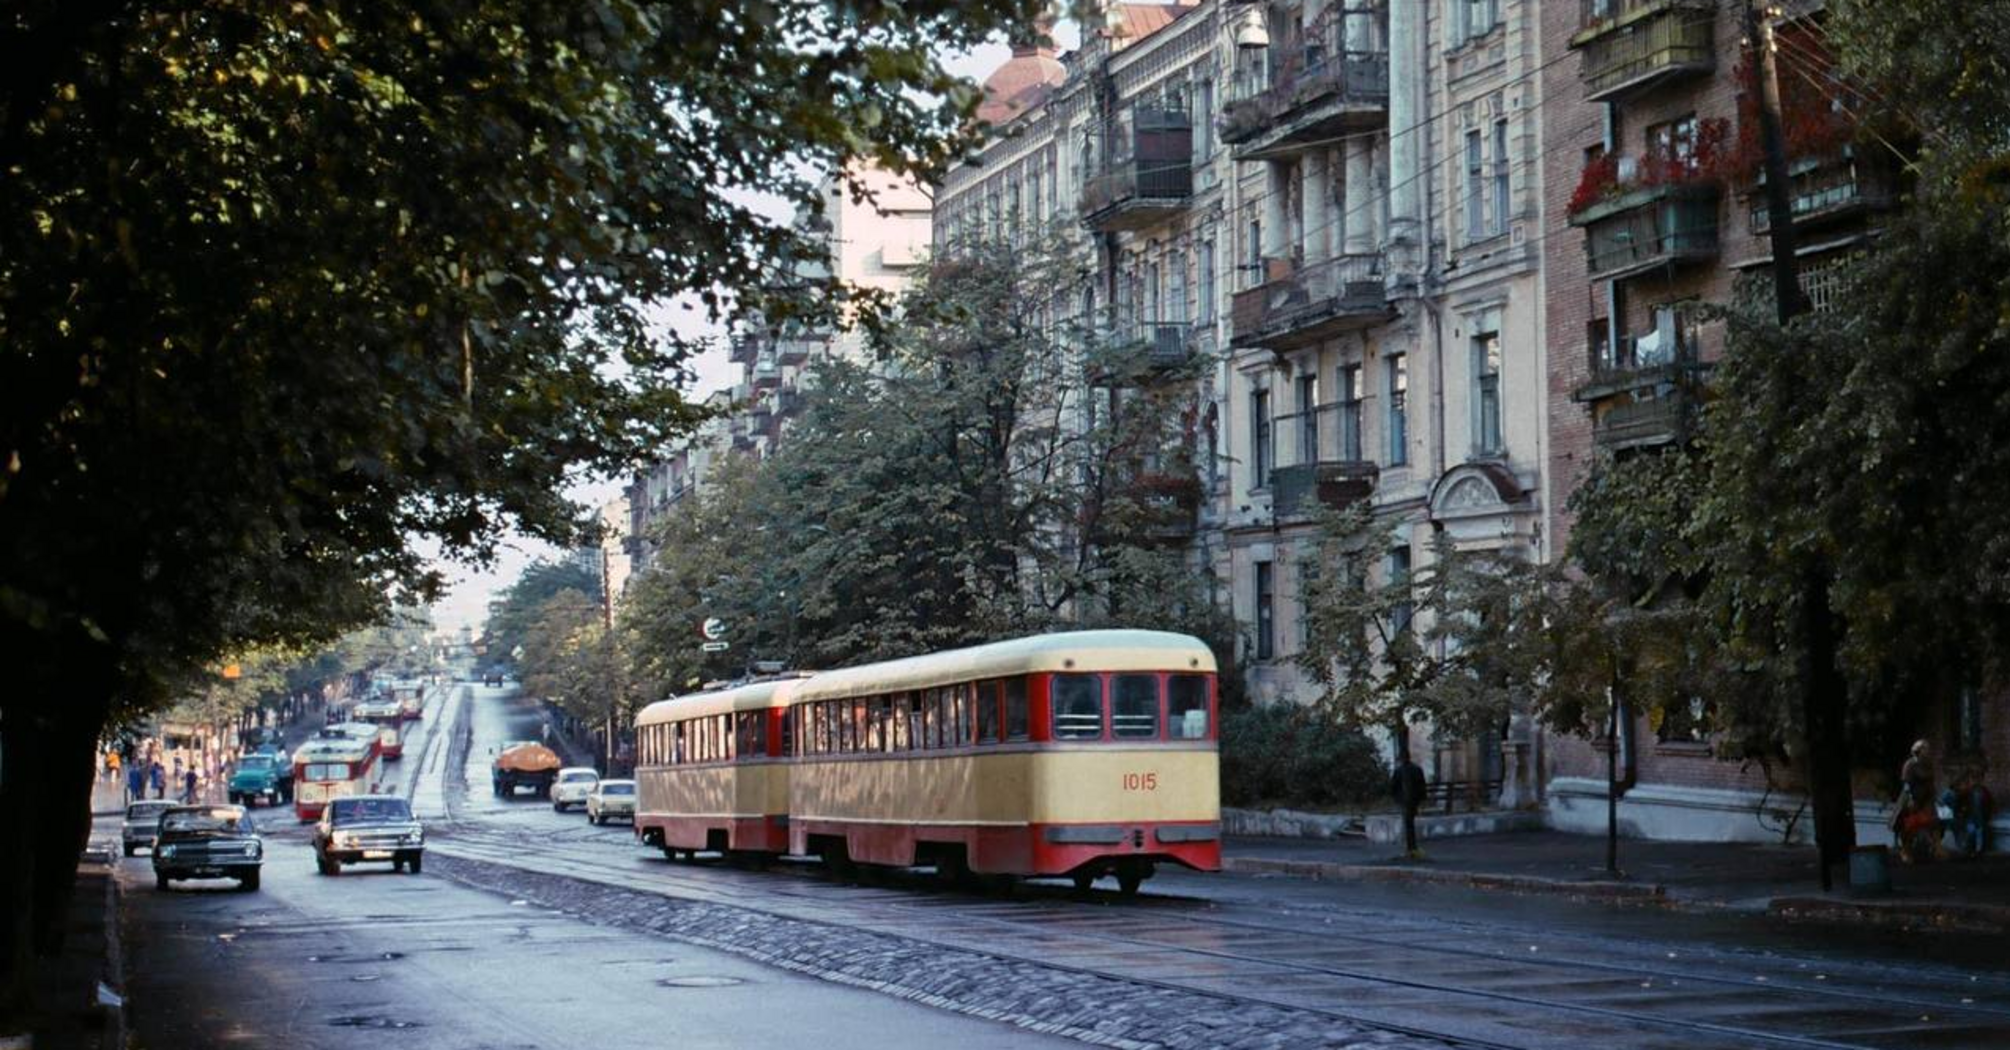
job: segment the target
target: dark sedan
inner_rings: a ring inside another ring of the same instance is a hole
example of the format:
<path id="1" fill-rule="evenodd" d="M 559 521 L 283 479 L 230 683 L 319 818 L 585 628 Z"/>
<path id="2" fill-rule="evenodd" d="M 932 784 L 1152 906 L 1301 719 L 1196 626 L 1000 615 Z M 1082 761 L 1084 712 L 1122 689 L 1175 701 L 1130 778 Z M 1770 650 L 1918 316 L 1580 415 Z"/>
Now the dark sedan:
<path id="1" fill-rule="evenodd" d="M 237 880 L 243 890 L 252 891 L 258 889 L 263 856 L 263 842 L 245 808 L 234 805 L 174 806 L 161 815 L 152 861 L 158 888 L 167 889 L 172 879 L 229 878 Z"/>

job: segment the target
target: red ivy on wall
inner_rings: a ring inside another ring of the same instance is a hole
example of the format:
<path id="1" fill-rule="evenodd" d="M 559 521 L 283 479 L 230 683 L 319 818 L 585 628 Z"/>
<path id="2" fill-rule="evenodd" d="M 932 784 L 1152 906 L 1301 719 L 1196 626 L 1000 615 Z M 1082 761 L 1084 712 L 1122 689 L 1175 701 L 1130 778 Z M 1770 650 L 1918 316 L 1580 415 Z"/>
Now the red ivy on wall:
<path id="1" fill-rule="evenodd" d="M 1588 162 L 1568 203 L 1567 212 L 1576 214 L 1602 201 L 1647 187 L 1699 185 L 1719 180 L 1727 175 L 1732 153 L 1728 146 L 1730 122 L 1723 118 L 1707 118 L 1697 122 L 1695 134 L 1686 155 L 1656 151 L 1637 157 L 1630 173 L 1622 180 L 1620 158 L 1608 153 Z"/>
<path id="2" fill-rule="evenodd" d="M 1776 64 L 1785 150 L 1789 159 L 1832 156 L 1855 137 L 1856 125 L 1846 110 L 1852 104 L 1850 92 L 1835 78 L 1833 57 L 1825 49 L 1820 38 L 1802 26 L 1790 25 L 1777 29 L 1779 48 Z M 1734 73 L 1740 88 L 1738 99 L 1738 133 L 1728 173 L 1746 183 L 1757 179 L 1764 159 L 1759 116 L 1760 93 L 1756 65 L 1747 51 Z"/>

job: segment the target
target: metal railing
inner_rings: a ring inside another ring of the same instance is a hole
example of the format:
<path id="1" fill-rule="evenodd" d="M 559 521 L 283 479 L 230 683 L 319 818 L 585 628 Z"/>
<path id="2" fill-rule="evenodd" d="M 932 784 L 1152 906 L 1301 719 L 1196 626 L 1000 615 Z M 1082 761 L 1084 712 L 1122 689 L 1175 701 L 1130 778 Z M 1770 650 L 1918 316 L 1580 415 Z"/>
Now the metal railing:
<path id="1" fill-rule="evenodd" d="M 1080 210 L 1087 216 L 1117 205 L 1134 201 L 1173 203 L 1182 202 L 1191 195 L 1193 180 L 1190 159 L 1152 161 L 1130 160 L 1104 170 L 1084 181 Z"/>
<path id="2" fill-rule="evenodd" d="M 1267 336 L 1341 315 L 1379 313 L 1388 309 L 1383 279 L 1383 259 L 1379 253 L 1337 255 L 1299 268 L 1286 275 L 1236 294 L 1231 306 L 1236 338 Z"/>
<path id="3" fill-rule="evenodd" d="M 1275 123 L 1318 102 L 1331 99 L 1362 104 L 1386 104 L 1389 97 L 1389 57 L 1386 51 L 1349 51 L 1307 45 L 1266 74 L 1241 75 L 1232 82 L 1230 96 L 1222 111 L 1219 128 L 1223 141 L 1233 144 L 1249 140 Z"/>
<path id="4" fill-rule="evenodd" d="M 1581 74 L 1588 98 L 1593 100 L 1664 72 L 1705 70 L 1714 67 L 1713 26 L 1715 4 L 1706 0 L 1585 0 L 1583 26 L 1575 42 L 1583 51 Z"/>

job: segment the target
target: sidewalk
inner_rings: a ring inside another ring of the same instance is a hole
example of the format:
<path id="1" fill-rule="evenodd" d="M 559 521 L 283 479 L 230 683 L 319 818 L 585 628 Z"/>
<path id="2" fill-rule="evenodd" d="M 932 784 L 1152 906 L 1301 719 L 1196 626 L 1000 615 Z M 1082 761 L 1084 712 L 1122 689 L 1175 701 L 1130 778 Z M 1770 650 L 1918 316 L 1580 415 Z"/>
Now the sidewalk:
<path id="1" fill-rule="evenodd" d="M 1911 866 L 1891 861 L 1892 894 L 1877 897 L 1855 896 L 1848 890 L 1846 869 L 1837 869 L 1837 890 L 1825 895 L 1820 891 L 1811 847 L 1623 840 L 1619 842 L 1620 879 L 1604 871 L 1606 839 L 1548 830 L 1425 840 L 1423 860 L 1403 859 L 1400 848 L 1356 838 L 1323 840 L 1231 837 L 1224 842 L 1224 868 L 1235 873 L 1269 873 L 1336 880 L 1425 882 L 1522 893 L 1538 893 L 1698 910 L 1731 910 L 1770 914 L 1799 921 L 1857 924 L 1871 921 L 1918 929 L 1946 929 L 1972 933 L 2010 933 L 2010 855 Z"/>
<path id="2" fill-rule="evenodd" d="M 90 845 L 78 866 L 62 952 L 56 958 L 36 961 L 33 1008 L 27 1019 L 36 1047 L 75 1047 L 84 1050 L 121 1050 L 126 1044 L 123 1007 L 124 985 L 118 924 L 118 886 L 112 870 L 120 854 L 116 821 L 94 821 Z M 102 801 L 119 813 L 117 791 L 94 790 L 94 807 Z"/>

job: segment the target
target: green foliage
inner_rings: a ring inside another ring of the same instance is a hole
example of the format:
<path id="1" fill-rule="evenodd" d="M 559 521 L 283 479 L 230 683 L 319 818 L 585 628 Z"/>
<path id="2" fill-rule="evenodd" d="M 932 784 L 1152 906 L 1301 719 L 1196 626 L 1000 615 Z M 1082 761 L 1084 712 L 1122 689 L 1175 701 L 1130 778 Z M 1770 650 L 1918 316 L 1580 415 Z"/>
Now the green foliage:
<path id="1" fill-rule="evenodd" d="M 1241 806 L 1324 806 L 1369 804 L 1382 800 L 1388 792 L 1389 770 L 1372 741 L 1357 730 L 1343 728 L 1309 708 L 1270 703 L 1224 712 L 1221 728 L 1221 778 L 1224 803 Z"/>
<path id="2" fill-rule="evenodd" d="M 1125 625 L 1190 630 L 1232 653 L 1233 627 L 1213 603 L 1211 589 L 1168 541 L 1190 526 L 1199 494 L 1190 452 L 1176 423 L 1196 395 L 1187 375 L 1148 373 L 1138 365 L 1136 347 L 1046 324 L 1077 281 L 1077 262 L 1056 249 L 1031 244 L 1014 250 L 978 245 L 928 270 L 872 362 L 824 360 L 812 372 L 805 413 L 775 455 L 758 463 L 732 456 L 666 529 L 656 565 L 633 581 L 623 615 L 639 689 L 657 696 L 770 659 L 802 667 L 834 666 L 1070 627 Z M 730 654 L 699 653 L 696 625 L 709 616 L 729 624 Z"/>
<path id="3" fill-rule="evenodd" d="M 607 629 L 600 601 L 578 590 L 565 589 L 541 601 L 524 635 L 522 656 L 517 662 L 523 687 L 528 694 L 550 701 L 577 718 L 595 722 L 617 708 L 622 698 L 622 659 L 615 633 Z"/>
<path id="4" fill-rule="evenodd" d="M 507 663 L 516 660 L 514 653 L 523 647 L 534 629 L 547 601 L 563 592 L 571 591 L 583 595 L 597 606 L 602 600 L 599 574 L 572 557 L 554 561 L 540 559 L 527 566 L 513 583 L 491 602 L 483 632 L 486 649 L 485 659 L 491 663 Z"/>

